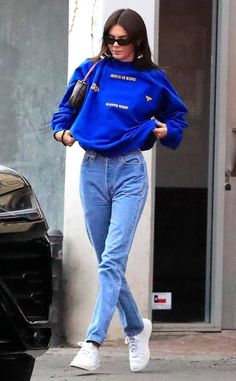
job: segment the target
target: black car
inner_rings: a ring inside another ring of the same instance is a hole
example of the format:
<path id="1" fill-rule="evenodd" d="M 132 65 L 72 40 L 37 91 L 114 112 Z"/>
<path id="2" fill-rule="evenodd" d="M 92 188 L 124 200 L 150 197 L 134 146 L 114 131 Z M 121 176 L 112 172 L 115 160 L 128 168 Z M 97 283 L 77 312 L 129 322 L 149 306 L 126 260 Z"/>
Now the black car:
<path id="1" fill-rule="evenodd" d="M 0 381 L 26 381 L 30 380 L 33 369 L 35 358 L 48 349 L 51 333 L 49 318 L 52 295 L 52 277 L 50 244 L 47 233 L 48 227 L 44 216 L 32 188 L 25 178 L 9 168 L 0 166 Z"/>

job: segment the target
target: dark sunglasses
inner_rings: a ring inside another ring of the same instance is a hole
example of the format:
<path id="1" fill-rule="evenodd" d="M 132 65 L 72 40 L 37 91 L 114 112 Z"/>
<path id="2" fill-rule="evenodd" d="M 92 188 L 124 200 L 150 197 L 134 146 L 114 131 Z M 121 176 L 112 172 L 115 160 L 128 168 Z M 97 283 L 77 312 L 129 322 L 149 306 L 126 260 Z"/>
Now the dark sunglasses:
<path id="1" fill-rule="evenodd" d="M 103 39 L 106 44 L 110 44 L 112 45 L 116 42 L 117 42 L 119 46 L 126 46 L 130 44 L 131 42 L 132 41 L 128 38 L 119 38 L 117 39 L 112 37 L 106 36 L 104 36 Z"/>

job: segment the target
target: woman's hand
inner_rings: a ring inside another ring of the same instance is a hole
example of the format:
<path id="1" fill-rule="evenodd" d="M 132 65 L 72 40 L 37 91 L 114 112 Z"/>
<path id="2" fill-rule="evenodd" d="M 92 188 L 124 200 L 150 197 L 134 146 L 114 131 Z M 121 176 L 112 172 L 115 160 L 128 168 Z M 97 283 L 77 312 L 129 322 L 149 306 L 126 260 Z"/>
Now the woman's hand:
<path id="1" fill-rule="evenodd" d="M 156 123 L 158 127 L 153 129 L 153 131 L 152 131 L 156 137 L 156 138 L 160 139 L 165 137 L 166 136 L 168 131 L 167 129 L 167 125 L 164 123 L 159 122 L 161 121 L 155 120 Z"/>
<path id="2" fill-rule="evenodd" d="M 69 146 L 70 147 L 74 144 L 75 140 L 71 135 L 70 132 L 70 130 L 62 130 L 64 131 L 60 131 L 55 134 L 55 139 L 60 142 L 64 144 L 65 146 Z"/>

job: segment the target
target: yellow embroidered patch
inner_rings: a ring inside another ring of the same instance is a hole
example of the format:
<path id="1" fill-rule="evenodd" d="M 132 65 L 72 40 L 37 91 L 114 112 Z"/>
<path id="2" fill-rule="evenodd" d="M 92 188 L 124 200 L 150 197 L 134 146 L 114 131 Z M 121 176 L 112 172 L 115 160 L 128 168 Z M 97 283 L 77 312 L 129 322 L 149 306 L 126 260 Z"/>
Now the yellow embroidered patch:
<path id="1" fill-rule="evenodd" d="M 152 99 L 152 97 L 151 97 L 147 95 L 146 94 L 146 98 L 147 102 L 151 101 Z"/>
<path id="2" fill-rule="evenodd" d="M 99 90 L 99 88 L 97 84 L 96 83 L 92 83 L 91 88 L 93 90 L 96 92 L 100 91 Z"/>

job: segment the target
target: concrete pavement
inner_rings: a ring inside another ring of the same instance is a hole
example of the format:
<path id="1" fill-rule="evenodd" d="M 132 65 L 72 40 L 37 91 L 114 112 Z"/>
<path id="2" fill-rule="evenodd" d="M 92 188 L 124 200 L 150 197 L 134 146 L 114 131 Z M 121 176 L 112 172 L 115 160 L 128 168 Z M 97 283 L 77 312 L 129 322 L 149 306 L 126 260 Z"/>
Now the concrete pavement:
<path id="1" fill-rule="evenodd" d="M 107 343 L 101 348 L 102 360 L 102 366 L 92 374 L 78 369 L 69 367 L 69 363 L 78 350 L 77 348 L 52 348 L 45 354 L 36 360 L 36 364 L 31 381 L 44 381 L 57 380 L 65 381 L 74 380 L 79 377 L 84 381 L 125 381 L 123 380 L 161 381 L 236 381 L 236 331 L 224 331 L 220 333 L 158 334 L 153 335 L 150 343 L 151 359 L 146 369 L 140 373 L 132 373 L 129 368 L 128 359 L 128 347 L 122 343 Z"/>

